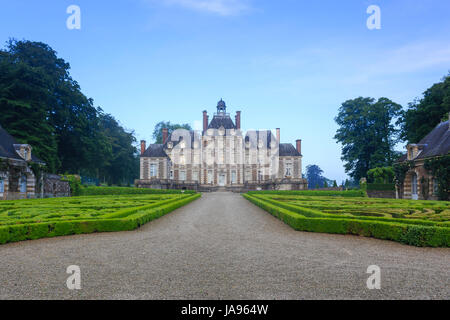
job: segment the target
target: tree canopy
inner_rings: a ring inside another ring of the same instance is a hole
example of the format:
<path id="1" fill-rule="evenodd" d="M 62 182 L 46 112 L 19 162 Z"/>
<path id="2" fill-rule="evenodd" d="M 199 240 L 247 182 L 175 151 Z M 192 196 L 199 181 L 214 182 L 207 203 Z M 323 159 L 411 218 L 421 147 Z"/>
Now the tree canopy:
<path id="1" fill-rule="evenodd" d="M 317 165 L 308 165 L 306 168 L 306 175 L 308 182 L 308 188 L 310 189 L 319 188 L 323 187 L 325 178 L 322 176 L 323 170 Z"/>
<path id="2" fill-rule="evenodd" d="M 155 126 L 153 133 L 153 137 L 155 141 L 156 144 L 163 144 L 162 129 L 167 128 L 168 130 L 169 135 L 174 131 L 177 129 L 181 129 L 192 130 L 191 126 L 188 124 L 173 124 L 169 121 L 162 121 L 158 123 Z"/>
<path id="3" fill-rule="evenodd" d="M 335 136 L 336 141 L 342 144 L 342 156 L 341 158 L 344 162 L 345 171 L 356 181 L 365 176 L 368 170 L 378 167 L 383 167 L 391 165 L 398 156 L 398 152 L 394 151 L 394 147 L 398 139 L 398 130 L 395 126 L 395 121 L 400 115 L 402 108 L 399 104 L 393 102 L 386 98 L 375 99 L 359 97 L 355 99 L 344 102 L 340 108 L 339 113 L 335 120 L 339 127 Z"/>
<path id="4" fill-rule="evenodd" d="M 51 47 L 44 43 L 38 42 L 10 40 L 5 49 L 0 51 L 0 123 L 7 131 L 21 142 L 30 144 L 33 148 L 33 153 L 46 162 L 48 170 L 52 172 L 90 175 L 113 183 L 130 182 L 136 177 L 138 168 L 134 134 L 125 130 L 111 115 L 106 114 L 99 108 L 94 107 L 94 102 L 82 93 L 79 85 L 70 75 L 70 65 L 57 55 Z"/>
<path id="5" fill-rule="evenodd" d="M 402 140 L 411 143 L 417 143 L 436 127 L 441 121 L 448 120 L 448 114 L 450 111 L 450 73 L 440 82 L 434 85 L 425 91 L 421 99 L 409 104 L 408 109 L 402 113 L 399 123 L 401 126 L 401 136 Z"/>

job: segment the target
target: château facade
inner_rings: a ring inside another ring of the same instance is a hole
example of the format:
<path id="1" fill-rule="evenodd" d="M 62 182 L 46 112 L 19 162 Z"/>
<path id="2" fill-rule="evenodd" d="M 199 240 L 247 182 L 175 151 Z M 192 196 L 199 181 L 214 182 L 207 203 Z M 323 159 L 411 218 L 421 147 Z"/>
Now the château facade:
<path id="1" fill-rule="evenodd" d="M 241 112 L 237 111 L 233 122 L 223 99 L 217 104 L 217 111 L 210 122 L 207 111 L 203 111 L 203 131 L 196 131 L 178 130 L 170 134 L 166 128 L 162 130 L 163 144 L 152 144 L 147 147 L 145 141 L 141 141 L 140 172 L 140 179 L 134 182 L 139 187 L 181 189 L 190 189 L 204 191 L 213 191 L 219 189 L 225 189 L 235 191 L 279 189 L 288 190 L 299 190 L 307 188 L 307 182 L 302 177 L 302 165 L 301 140 L 296 140 L 296 147 L 289 143 L 280 144 L 280 129 L 276 129 L 276 136 L 271 130 L 254 130 L 243 133 L 241 129 Z"/>

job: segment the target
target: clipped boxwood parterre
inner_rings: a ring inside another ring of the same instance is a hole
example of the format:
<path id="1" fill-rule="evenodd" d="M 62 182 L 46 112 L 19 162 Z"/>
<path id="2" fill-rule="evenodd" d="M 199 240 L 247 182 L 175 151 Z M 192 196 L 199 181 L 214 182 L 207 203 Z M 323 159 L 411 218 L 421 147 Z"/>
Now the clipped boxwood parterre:
<path id="1" fill-rule="evenodd" d="M 92 213 L 96 208 L 89 210 L 83 215 L 76 215 L 70 216 L 63 210 L 77 210 L 69 205 L 65 207 L 59 207 L 62 213 L 60 217 L 37 215 L 30 214 L 26 219 L 13 219 L 14 215 L 8 216 L 8 210 L 15 212 L 12 208 L 17 204 L 24 209 L 28 205 L 33 210 L 37 207 L 45 211 L 46 205 L 51 209 L 55 204 L 62 205 L 78 200 L 80 210 L 87 210 L 83 206 L 84 201 L 88 202 L 100 198 L 87 197 L 32 200 L 4 201 L 0 207 L 0 244 L 12 242 L 58 236 L 99 232 L 129 231 L 135 229 L 148 222 L 158 218 L 197 199 L 202 196 L 199 194 L 187 194 L 179 195 L 165 196 L 158 200 L 155 196 L 137 196 L 145 200 L 149 197 L 152 199 L 148 201 L 137 202 L 133 207 L 130 203 L 127 208 L 121 209 L 116 204 L 109 207 L 105 214 L 98 214 Z M 32 205 L 40 202 L 44 203 L 41 207 Z M 101 207 L 101 202 L 96 205 Z M 10 219 L 5 219 L 5 217 L 10 217 Z"/>
<path id="2" fill-rule="evenodd" d="M 360 202 L 369 201 L 361 198 L 349 199 L 343 201 L 346 205 L 342 211 L 336 214 L 322 212 L 323 208 L 333 207 L 333 201 L 338 202 L 340 198 L 320 197 L 299 197 L 301 193 L 281 192 L 251 192 L 243 195 L 246 199 L 280 219 L 295 229 L 301 231 L 340 234 L 350 234 L 395 241 L 413 246 L 450 247 L 450 224 L 448 220 L 442 220 L 434 221 L 422 219 L 406 218 L 388 218 L 388 215 L 380 217 L 376 216 L 355 216 L 344 212 L 350 208 L 357 208 L 361 206 Z M 315 209 L 321 206 L 316 204 L 309 208 L 300 206 L 309 203 L 324 202 L 322 210 Z M 393 203 L 398 200 L 382 200 L 378 201 L 370 199 L 370 203 Z M 443 210 L 447 210 L 449 203 L 443 203 Z M 301 204 L 294 201 L 301 198 Z M 375 205 L 376 210 L 382 207 Z M 356 203 L 351 207 L 350 202 Z M 407 203 L 403 200 L 401 204 Z"/>

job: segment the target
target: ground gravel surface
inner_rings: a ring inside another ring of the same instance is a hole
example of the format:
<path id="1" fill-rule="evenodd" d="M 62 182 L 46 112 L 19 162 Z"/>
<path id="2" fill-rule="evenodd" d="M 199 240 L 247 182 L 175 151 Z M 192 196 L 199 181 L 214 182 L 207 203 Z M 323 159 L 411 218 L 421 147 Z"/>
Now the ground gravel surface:
<path id="1" fill-rule="evenodd" d="M 132 232 L 103 233 L 43 239 L 0 245 L 0 299 L 450 299 L 450 249 L 417 248 L 393 242 L 361 237 L 298 232 L 235 193 L 212 193 Z M 66 284 L 68 265 L 78 265 L 81 270 L 82 290 L 68 290 Z M 381 269 L 381 290 L 367 290 L 366 281 L 369 276 L 366 272 L 369 265 L 378 265 Z"/>

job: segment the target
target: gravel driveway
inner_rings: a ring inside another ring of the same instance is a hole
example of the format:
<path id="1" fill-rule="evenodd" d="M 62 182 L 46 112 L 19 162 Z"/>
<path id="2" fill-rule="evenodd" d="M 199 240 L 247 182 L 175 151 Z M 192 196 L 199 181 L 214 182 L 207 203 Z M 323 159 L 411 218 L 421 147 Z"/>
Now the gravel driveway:
<path id="1" fill-rule="evenodd" d="M 237 194 L 227 193 L 212 193 L 135 231 L 71 236 L 0 245 L 0 299 L 450 299 L 450 249 L 415 248 L 392 242 L 359 237 L 298 232 L 247 201 Z M 77 264 L 81 269 L 81 290 L 68 290 L 66 286 L 66 267 Z M 381 290 L 368 290 L 366 285 L 368 265 L 378 265 L 381 269 Z"/>

